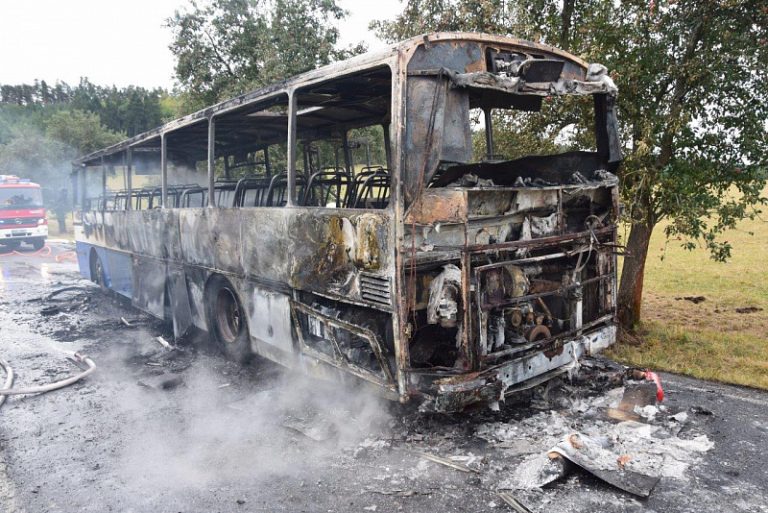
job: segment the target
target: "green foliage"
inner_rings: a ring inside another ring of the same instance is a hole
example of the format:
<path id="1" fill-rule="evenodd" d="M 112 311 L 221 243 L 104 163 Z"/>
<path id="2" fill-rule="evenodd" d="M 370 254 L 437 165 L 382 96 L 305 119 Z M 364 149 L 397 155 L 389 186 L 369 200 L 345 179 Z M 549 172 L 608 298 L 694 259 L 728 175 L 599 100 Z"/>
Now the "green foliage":
<path id="1" fill-rule="evenodd" d="M 69 174 L 71 167 L 71 161 L 79 156 L 118 142 L 125 136 L 110 130 L 102 125 L 98 115 L 78 110 L 68 110 L 58 109 L 38 125 L 39 113 L 33 107 L 33 115 L 28 118 L 18 117 L 16 123 L 7 122 L 5 114 L 7 110 L 17 114 L 18 107 L 0 106 L 0 118 L 9 128 L 10 136 L 0 146 L 0 174 L 13 174 L 27 178 L 41 184 L 47 202 L 53 201 L 59 189 L 70 187 Z"/>
<path id="2" fill-rule="evenodd" d="M 494 33 L 508 33 L 509 19 L 505 0 L 407 0 L 403 12 L 393 20 L 383 20 L 371 22 L 370 28 L 375 31 L 380 38 L 392 43 L 422 34 L 435 31 L 472 31 Z"/>
<path id="3" fill-rule="evenodd" d="M 365 49 L 360 47 L 338 51 L 335 47 L 339 34 L 333 23 L 347 15 L 334 0 L 212 0 L 202 3 L 192 1 L 189 10 L 178 11 L 166 22 L 173 32 L 174 38 L 170 48 L 176 57 L 176 75 L 185 92 L 185 110 L 190 111 L 320 66 Z"/>
<path id="4" fill-rule="evenodd" d="M 85 107 L 103 110 L 105 104 L 101 100 L 115 98 L 116 94 L 102 94 L 110 91 L 117 93 L 115 89 L 99 88 L 85 81 L 81 81 L 81 85 L 74 89 L 60 82 L 52 89 L 43 82 L 37 82 L 33 85 L 1 86 L 2 96 L 0 104 L 0 173 L 18 175 L 40 183 L 48 204 L 54 201 L 59 190 L 70 186 L 69 174 L 72 160 L 82 155 L 115 143 L 126 136 L 103 125 L 99 113 L 73 108 L 75 104 Z"/>
<path id="5" fill-rule="evenodd" d="M 74 110 L 57 112 L 46 122 L 46 133 L 48 137 L 67 146 L 72 149 L 79 155 L 84 155 L 116 143 L 123 139 L 123 135 L 110 130 L 103 126 L 98 115 L 80 110 Z"/>
<path id="6" fill-rule="evenodd" d="M 616 78 L 622 95 L 620 105 L 625 137 L 629 149 L 623 172 L 623 198 L 632 220 L 653 225 L 665 218 L 671 220 L 665 232 L 669 236 L 681 236 L 688 247 L 694 247 L 694 240 L 709 249 L 713 258 L 721 260 L 730 256 L 730 246 L 718 237 L 739 219 L 756 215 L 756 207 L 765 202 L 761 196 L 768 167 L 768 136 L 765 121 L 768 117 L 768 90 L 764 85 L 768 77 L 768 51 L 759 42 L 768 39 L 768 8 L 760 2 L 706 1 L 684 1 L 662 4 L 652 10 L 642 1 L 622 3 L 620 32 L 608 38 L 608 42 L 624 38 L 625 55 L 618 52 L 606 56 L 607 64 L 617 69 Z"/>
<path id="7" fill-rule="evenodd" d="M 24 122 L 31 122 L 37 126 L 42 126 L 47 118 L 60 110 L 76 109 L 97 114 L 104 125 L 111 130 L 132 136 L 159 126 L 165 118 L 166 114 L 161 106 L 162 101 L 167 101 L 168 93 L 161 89 L 148 90 L 144 88 L 133 86 L 119 89 L 115 87 L 105 87 L 94 85 L 86 78 L 82 78 L 77 86 L 72 87 L 63 82 L 57 82 L 54 87 L 48 86 L 45 81 L 36 81 L 31 85 L 0 85 L 0 105 L 3 115 L 0 119 L 0 143 L 8 137 L 8 125 L 14 125 L 24 117 Z"/>

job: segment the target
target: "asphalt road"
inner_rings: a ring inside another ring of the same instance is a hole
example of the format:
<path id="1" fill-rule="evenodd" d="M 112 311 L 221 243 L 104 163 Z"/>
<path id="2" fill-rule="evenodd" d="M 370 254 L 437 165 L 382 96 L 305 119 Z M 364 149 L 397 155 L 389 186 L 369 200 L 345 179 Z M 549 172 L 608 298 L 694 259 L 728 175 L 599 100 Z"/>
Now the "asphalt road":
<path id="1" fill-rule="evenodd" d="M 639 512 L 768 511 L 768 473 L 763 452 L 768 445 L 768 393 L 664 374 L 665 408 L 654 420 L 628 427 L 605 421 L 598 411 L 621 390 L 571 383 L 538 392 L 531 401 L 504 405 L 499 412 L 481 411 L 451 416 L 423 416 L 401 409 L 349 387 L 305 380 L 264 361 L 239 367 L 206 350 L 187 344 L 168 352 L 154 338 L 160 335 L 172 341 L 168 328 L 131 308 L 128 304 L 79 279 L 70 246 L 52 242 L 50 251 L 0 255 L 0 356 L 17 372 L 16 386 L 44 384 L 79 372 L 62 351 L 83 351 L 97 362 L 97 372 L 71 387 L 42 395 L 11 397 L 0 410 L 0 512 L 363 512 L 367 511 L 450 512 L 512 511 L 496 493 L 506 488 L 533 512 Z M 601 433 L 661 480 L 646 500 L 614 488 L 578 469 L 545 488 L 522 487 L 518 478 L 528 461 L 570 431 Z M 452 459 L 464 471 L 424 459 L 422 452 Z M 627 433 L 648 431 L 642 450 Z M 686 420 L 675 422 L 668 416 L 684 411 Z M 48 299 L 49 293 L 73 287 Z"/>

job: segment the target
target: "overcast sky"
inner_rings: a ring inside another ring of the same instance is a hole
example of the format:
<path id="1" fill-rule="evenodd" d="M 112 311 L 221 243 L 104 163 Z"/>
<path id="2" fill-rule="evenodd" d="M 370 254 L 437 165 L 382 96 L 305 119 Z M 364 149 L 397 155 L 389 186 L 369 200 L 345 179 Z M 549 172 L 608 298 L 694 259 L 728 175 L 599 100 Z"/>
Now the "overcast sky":
<path id="1" fill-rule="evenodd" d="M 93 83 L 120 87 L 132 84 L 150 88 L 158 86 L 169 88 L 173 85 L 173 57 L 168 48 L 171 37 L 170 30 L 163 26 L 175 10 L 189 4 L 189 0 L 0 0 L 0 84 L 30 83 L 37 78 L 53 84 L 57 79 L 75 85 L 81 76 L 87 76 Z M 339 0 L 340 5 L 351 13 L 340 26 L 343 46 L 362 40 L 372 49 L 384 45 L 367 29 L 370 20 L 391 18 L 401 10 L 400 0 Z"/>

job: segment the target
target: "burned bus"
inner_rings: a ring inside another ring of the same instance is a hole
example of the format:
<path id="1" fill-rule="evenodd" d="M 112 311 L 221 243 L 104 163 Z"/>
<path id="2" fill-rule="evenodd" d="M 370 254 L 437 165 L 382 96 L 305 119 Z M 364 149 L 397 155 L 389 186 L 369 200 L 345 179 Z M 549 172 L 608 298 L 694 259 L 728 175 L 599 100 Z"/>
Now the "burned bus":
<path id="1" fill-rule="evenodd" d="M 616 223 L 619 210 L 616 171 L 622 157 L 615 113 L 616 88 L 604 67 L 542 44 L 485 34 L 435 33 L 402 42 L 385 51 L 358 56 L 225 101 L 76 160 L 72 176 L 78 199 L 77 254 L 82 275 L 129 299 L 135 307 L 172 323 L 178 338 L 193 330 L 205 334 L 229 356 L 240 359 L 256 354 L 306 374 L 368 385 L 392 400 L 417 401 L 426 411 L 458 411 L 477 402 L 494 406 L 505 397 L 571 370 L 582 356 L 601 350 L 616 340 Z M 526 139 L 507 135 L 562 98 L 579 98 L 588 105 L 586 117 L 550 108 L 548 116 L 561 113 L 566 140 L 523 155 Z M 497 155 L 502 139 L 512 151 Z"/>

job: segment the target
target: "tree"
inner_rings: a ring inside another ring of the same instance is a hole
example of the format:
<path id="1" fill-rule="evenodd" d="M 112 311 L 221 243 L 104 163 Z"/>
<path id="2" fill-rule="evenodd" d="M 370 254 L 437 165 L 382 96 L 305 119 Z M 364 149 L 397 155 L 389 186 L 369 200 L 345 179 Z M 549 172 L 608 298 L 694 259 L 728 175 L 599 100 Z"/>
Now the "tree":
<path id="1" fill-rule="evenodd" d="M 58 82 L 52 90 L 45 81 L 35 81 L 33 85 L 0 85 L 0 143 L 3 139 L 3 126 L 6 117 L 39 118 L 34 121 L 39 128 L 43 128 L 43 121 L 60 110 L 73 109 L 97 114 L 104 125 L 111 130 L 132 136 L 156 127 L 162 123 L 165 115 L 160 102 L 161 98 L 167 97 L 168 93 L 161 89 L 148 90 L 141 87 L 130 86 L 126 88 L 106 87 L 95 85 L 86 78 L 81 78 L 80 83 L 73 89 L 65 83 Z"/>
<path id="2" fill-rule="evenodd" d="M 644 272 L 650 238 L 655 227 L 661 220 L 667 220 L 666 236 L 680 236 L 689 250 L 703 244 L 715 260 L 727 260 L 732 247 L 720 236 L 744 217 L 754 217 L 758 212 L 755 207 L 766 202 L 760 193 L 765 188 L 768 165 L 768 89 L 764 85 L 768 79 L 766 42 L 768 38 L 768 7 L 761 1 L 688 0 L 665 3 L 650 9 L 646 1 L 622 1 L 612 32 L 605 32 L 597 47 L 602 47 L 605 63 L 614 69 L 621 95 L 619 106 L 628 152 L 621 176 L 623 199 L 631 225 L 618 298 L 620 319 L 625 328 L 632 328 L 640 319 Z"/>
<path id="3" fill-rule="evenodd" d="M 433 30 L 472 30 L 505 33 L 562 47 L 590 61 L 607 65 L 619 87 L 619 119 L 627 156 L 620 174 L 622 195 L 630 228 L 618 299 L 620 320 L 627 329 L 639 322 L 644 273 L 650 238 L 657 223 L 667 219 L 666 236 L 679 236 L 688 250 L 704 245 L 717 261 L 730 257 L 731 245 L 719 238 L 740 219 L 755 216 L 766 199 L 761 197 L 768 167 L 768 65 L 768 8 L 762 0 L 683 0 L 673 1 L 622 0 L 618 2 L 591 0 L 535 0 L 515 3 L 496 0 L 409 0 L 402 14 L 392 21 L 372 24 L 382 38 L 393 40 Z"/>
<path id="4" fill-rule="evenodd" d="M 211 0 L 202 4 L 192 1 L 190 11 L 177 11 L 167 22 L 174 36 L 170 49 L 176 57 L 176 76 L 185 91 L 191 108 L 200 108 L 215 102 L 326 64 L 346 54 L 360 49 L 342 51 L 335 49 L 339 34 L 333 23 L 347 15 L 334 0 Z"/>
<path id="5" fill-rule="evenodd" d="M 78 156 L 87 154 L 118 142 L 124 138 L 124 134 L 116 133 L 103 126 L 98 115 L 78 110 L 57 112 L 47 122 L 46 134 L 52 139 L 60 142 L 73 149 Z"/>

